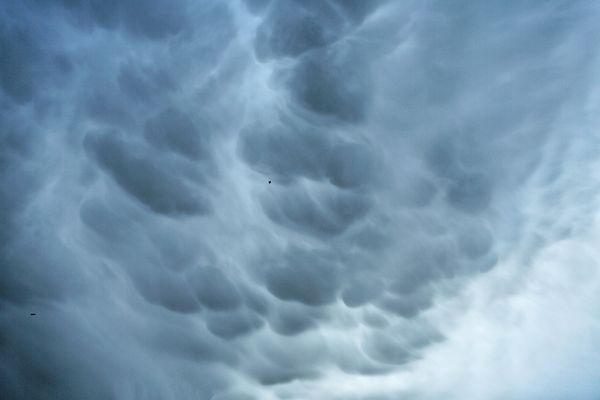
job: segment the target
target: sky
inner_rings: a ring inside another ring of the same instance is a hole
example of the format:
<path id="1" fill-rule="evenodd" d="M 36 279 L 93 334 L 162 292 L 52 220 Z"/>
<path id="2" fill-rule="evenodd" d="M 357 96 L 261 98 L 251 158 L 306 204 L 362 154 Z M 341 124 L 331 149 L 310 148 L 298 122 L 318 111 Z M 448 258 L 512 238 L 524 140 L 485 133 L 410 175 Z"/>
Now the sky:
<path id="1" fill-rule="evenodd" d="M 597 400 L 600 396 L 600 3 L 593 0 L 403 0 L 5 0 L 0 3 L 0 395 L 3 399 L 328 400 Z"/>

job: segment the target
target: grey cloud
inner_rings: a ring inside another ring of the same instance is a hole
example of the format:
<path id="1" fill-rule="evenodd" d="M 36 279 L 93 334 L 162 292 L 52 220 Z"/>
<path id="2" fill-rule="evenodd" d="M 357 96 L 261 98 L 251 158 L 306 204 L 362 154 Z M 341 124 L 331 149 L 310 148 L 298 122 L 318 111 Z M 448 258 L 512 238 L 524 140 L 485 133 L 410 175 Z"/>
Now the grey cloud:
<path id="1" fill-rule="evenodd" d="M 326 46 L 340 37 L 344 20 L 325 2 L 309 6 L 301 2 L 287 0 L 274 3 L 270 8 L 268 13 L 263 19 L 257 30 L 255 41 L 256 54 L 259 59 L 286 57 L 296 57 L 309 50 Z"/>
<path id="2" fill-rule="evenodd" d="M 484 211 L 491 203 L 493 196 L 493 177 L 473 169 L 477 168 L 487 170 L 486 166 L 475 162 L 478 160 L 465 160 L 465 151 L 461 148 L 464 144 L 452 140 L 450 135 L 440 137 L 428 151 L 427 160 L 433 171 L 447 181 L 445 199 L 450 206 L 462 212 L 473 213 Z M 476 148 L 471 152 L 477 152 Z"/>
<path id="3" fill-rule="evenodd" d="M 198 363 L 210 364 L 216 362 L 227 364 L 235 364 L 237 361 L 237 355 L 223 343 L 210 335 L 209 333 L 195 329 L 191 326 L 182 326 L 178 325 L 172 326 L 162 326 L 154 324 L 152 333 L 143 339 L 144 343 L 159 352 L 163 352 L 173 357 Z M 215 378 L 218 378 L 218 374 L 215 374 Z M 175 338 L 177 340 L 169 340 Z"/>
<path id="4" fill-rule="evenodd" d="M 363 60 L 352 58 L 346 49 L 335 49 L 322 50 L 301 57 L 285 79 L 290 91 L 291 99 L 296 102 L 304 109 L 325 117 L 333 117 L 345 122 L 354 123 L 361 122 L 366 116 L 369 97 L 369 75 Z"/>
<path id="5" fill-rule="evenodd" d="M 85 108 L 89 116 L 98 122 L 110 127 L 124 127 L 131 128 L 134 122 L 131 113 L 126 106 L 126 99 L 113 91 L 103 88 L 90 95 L 86 100 Z"/>
<path id="6" fill-rule="evenodd" d="M 269 128 L 258 126 L 244 130 L 241 134 L 241 138 L 238 148 L 240 153 L 246 162 L 258 170 L 263 170 L 281 177 L 286 180 L 294 178 L 299 175 L 317 179 L 323 176 L 325 167 L 320 167 L 326 159 L 325 156 L 332 147 L 331 140 L 324 134 L 314 127 L 302 129 L 279 124 Z"/>
<path id="7" fill-rule="evenodd" d="M 259 124 L 243 130 L 238 145 L 238 152 L 248 164 L 257 170 L 278 177 L 279 181 L 287 182 L 298 177 L 305 177 L 315 180 L 327 180 L 336 186 L 344 189 L 361 188 L 368 188 L 374 184 L 371 180 L 381 167 L 376 159 L 377 151 L 371 146 L 363 141 L 351 141 L 337 136 L 315 125 L 297 123 L 292 117 L 282 116 L 279 123 L 273 126 L 266 127 Z"/>
<path id="8" fill-rule="evenodd" d="M 365 347 L 367 355 L 376 360 L 388 364 L 405 364 L 413 359 L 414 356 L 411 354 L 410 350 L 393 338 L 383 334 L 376 333 L 374 338 L 370 339 Z"/>
<path id="9" fill-rule="evenodd" d="M 6 266 L 12 266 L 5 270 L 5 274 L 0 284 L 0 296 L 6 301 L 23 304 L 33 301 L 40 301 L 63 298 L 68 295 L 72 295 L 82 289 L 82 283 L 80 277 L 76 275 L 69 275 L 68 271 L 75 264 L 72 257 L 63 246 L 53 246 L 49 239 L 35 243 L 24 239 L 16 240 L 9 241 L 11 251 L 3 250 L 2 263 Z M 19 233 L 33 233 L 37 230 L 44 231 L 36 226 Z M 54 275 L 48 277 L 48 271 L 54 271 Z M 13 237 L 18 230 L 14 229 L 12 233 Z M 47 252 L 44 246 L 50 246 Z"/>
<path id="10" fill-rule="evenodd" d="M 36 190 L 42 183 L 40 178 L 26 168 L 26 160 L 34 156 L 37 150 L 37 139 L 40 133 L 32 126 L 17 119 L 10 115 L 9 111 L 13 111 L 7 106 L 5 111 L 0 115 L 0 143 L 2 151 L 0 153 L 0 178 L 4 184 L 0 187 L 0 218 L 3 226 L 0 230 L 1 243 L 7 243 L 12 236 L 11 231 L 17 227 L 12 225 L 22 209 L 26 207 Z"/>
<path id="11" fill-rule="evenodd" d="M 298 0 L 180 1 L 167 5 L 160 1 L 8 0 L 0 3 L 0 290 L 0 393 L 14 399 L 143 398 L 178 399 L 345 399 L 547 397 L 558 392 L 566 398 L 589 399 L 597 392 L 593 343 L 598 342 L 597 320 L 589 311 L 598 302 L 595 254 L 597 194 L 597 60 L 592 38 L 597 36 L 599 8 L 592 1 L 498 2 L 396 2 L 384 0 Z M 492 371 L 504 384 L 498 385 L 480 371 Z M 555 382 L 561 390 L 540 383 Z M 513 367 L 528 364 L 527 372 Z"/>
<path id="12" fill-rule="evenodd" d="M 262 11 L 270 4 L 271 0 L 244 0 L 244 2 L 248 8 L 252 13 L 258 13 Z"/>
<path id="13" fill-rule="evenodd" d="M 209 331 L 214 334 L 225 339 L 231 339 L 239 336 L 246 335 L 263 326 L 263 320 L 253 313 L 245 310 L 243 311 L 236 311 L 210 314 L 207 318 L 207 326 Z"/>
<path id="14" fill-rule="evenodd" d="M 363 317 L 363 321 L 368 325 L 377 328 L 384 328 L 389 325 L 389 321 L 380 313 L 374 312 L 369 310 L 365 310 Z"/>
<path id="15" fill-rule="evenodd" d="M 8 16 L 0 15 L 0 51 L 3 55 L 3 60 L 0 64 L 0 87 L 4 93 L 15 102 L 19 104 L 27 103 L 40 95 L 44 98 L 43 89 L 51 86 L 51 82 L 55 84 L 64 82 L 65 77 L 72 69 L 72 65 L 68 57 L 59 51 L 53 52 L 43 46 L 44 40 L 51 40 L 54 36 L 50 33 L 45 33 L 46 37 L 38 37 L 44 35 L 37 29 L 29 29 L 19 24 L 17 19 L 9 22 L 5 22 Z M 20 12 L 14 9 L 9 12 L 18 16 Z"/>
<path id="16" fill-rule="evenodd" d="M 261 385 L 269 386 L 289 383 L 299 379 L 306 379 L 315 378 L 319 375 L 307 369 L 302 370 L 297 368 L 295 369 L 284 369 L 274 366 L 268 365 L 266 366 L 260 366 L 256 368 L 257 370 L 255 373 L 256 378 Z"/>
<path id="17" fill-rule="evenodd" d="M 115 1 L 85 0 L 63 0 L 56 2 L 62 4 L 73 13 L 74 24 L 82 24 L 84 21 L 105 29 L 114 29 L 121 28 L 135 37 L 140 37 L 155 40 L 159 40 L 181 32 L 186 28 L 190 22 L 187 18 L 186 1 L 165 9 L 158 1 L 142 2 L 136 0 L 124 2 Z"/>
<path id="18" fill-rule="evenodd" d="M 313 309 L 310 309 L 300 303 L 284 303 L 276 307 L 273 313 L 269 318 L 269 325 L 273 331 L 281 335 L 289 336 L 293 335 L 297 335 L 308 330 L 317 328 L 320 319 L 322 319 L 322 315 Z"/>
<path id="19" fill-rule="evenodd" d="M 107 241 L 119 245 L 127 245 L 127 242 L 133 239 L 136 233 L 135 226 L 131 220 L 110 209 L 108 205 L 101 201 L 97 200 L 88 200 L 81 205 L 79 212 L 79 216 L 84 224 Z"/>
<path id="20" fill-rule="evenodd" d="M 240 289 L 244 302 L 247 307 L 255 312 L 260 315 L 266 315 L 270 308 L 270 304 L 267 298 L 267 294 L 255 287 L 251 287 L 247 285 L 243 285 Z"/>
<path id="21" fill-rule="evenodd" d="M 334 185 L 343 188 L 350 188 L 364 186 L 369 184 L 374 173 L 375 167 L 375 162 L 372 151 L 366 146 L 362 146 L 355 143 L 342 143 L 332 147 L 332 151 L 329 153 L 327 169 L 329 178 Z"/>
<path id="22" fill-rule="evenodd" d="M 407 251 L 407 256 L 396 265 L 395 276 L 390 280 L 388 288 L 393 292 L 397 294 L 409 294 L 414 292 L 431 282 L 456 276 L 459 270 L 461 259 L 457 255 L 452 243 L 441 241 L 433 241 L 424 247 L 420 246 L 412 250 Z"/>
<path id="23" fill-rule="evenodd" d="M 298 249 L 291 249 L 285 256 L 285 265 L 275 265 L 270 268 L 266 281 L 268 290 L 274 295 L 282 300 L 295 301 L 308 305 L 315 306 L 327 304 L 335 300 L 340 282 L 339 269 L 332 261 L 320 256 Z"/>
<path id="24" fill-rule="evenodd" d="M 133 242 L 142 247 L 151 243 L 148 236 L 144 234 L 139 225 L 126 215 L 120 214 L 111 209 L 111 205 L 97 200 L 89 200 L 83 204 L 79 212 L 81 221 L 95 233 L 102 238 L 102 245 L 92 238 L 88 239 L 92 245 L 99 250 L 108 252 L 111 259 L 118 261 L 125 260 L 125 270 L 132 280 L 133 285 L 146 301 L 175 312 L 190 313 L 200 310 L 200 305 L 193 290 L 190 286 L 185 276 L 180 272 L 188 266 L 176 265 L 183 260 L 171 256 L 166 259 L 161 259 L 150 253 L 147 258 L 131 253 Z M 164 243 L 156 247 L 161 250 L 165 248 Z M 153 269 L 154 273 L 148 274 L 147 269 Z M 160 266 L 165 268 L 156 268 Z"/>
<path id="25" fill-rule="evenodd" d="M 41 50 L 28 33 L 24 31 L 18 30 L 8 31 L 5 27 L 0 35 L 0 48 L 4 59 L 0 68 L 0 79 L 4 92 L 13 98 L 16 102 L 24 102 L 31 99 L 36 89 L 38 77 L 34 75 L 35 71 L 32 67 L 33 61 L 40 58 Z M 23 69 L 23 65 L 29 66 Z"/>
<path id="26" fill-rule="evenodd" d="M 146 139 L 154 146 L 160 149 L 162 148 L 171 150 L 188 158 L 195 160 L 206 158 L 209 154 L 208 143 L 211 134 L 209 126 L 203 126 L 203 131 L 197 128 L 194 122 L 185 114 L 173 108 L 168 108 L 155 117 L 149 119 L 146 124 L 144 134 Z"/>
<path id="27" fill-rule="evenodd" d="M 200 310 L 200 305 L 192 289 L 186 281 L 184 276 L 179 275 L 169 272 L 156 272 L 151 275 L 144 275 L 144 271 L 137 270 L 132 272 L 132 276 L 134 280 L 134 284 L 140 293 L 148 302 L 162 306 L 171 311 L 181 313 L 192 313 Z"/>
<path id="28" fill-rule="evenodd" d="M 467 227 L 464 232 L 459 235 L 459 246 L 462 252 L 468 257 L 472 259 L 476 259 L 485 255 L 491 250 L 494 240 L 490 231 L 484 226 Z"/>
<path id="29" fill-rule="evenodd" d="M 112 390 L 107 381 L 97 379 L 103 373 L 96 365 L 85 362 L 85 357 L 91 353 L 98 356 L 97 360 L 107 360 L 94 348 L 88 347 L 85 352 L 77 354 L 70 360 L 61 362 L 57 367 L 56 360 L 62 358 L 57 347 L 53 347 L 46 344 L 36 344 L 36 336 L 42 334 L 57 343 L 67 346 L 64 339 L 60 334 L 60 329 L 46 322 L 35 322 L 12 319 L 12 329 L 6 329 L 8 321 L 3 321 L 3 331 L 8 333 L 2 337 L 2 354 L 4 360 L 10 361 L 13 368 L 11 374 L 3 373 L 2 386 L 3 394 L 12 398 L 32 398 L 49 399 L 75 396 L 83 396 L 95 399 L 114 396 Z M 70 384 L 64 377 L 67 373 L 72 379 Z M 20 379 L 27 379 L 28 385 L 21 384 Z M 82 343 L 76 343 L 77 347 L 82 348 Z M 94 385 L 96 390 L 90 390 Z"/>
<path id="30" fill-rule="evenodd" d="M 176 237 L 167 231 L 158 230 L 150 233 L 149 238 L 153 247 L 158 254 L 159 261 L 165 268 L 175 272 L 186 272 L 192 269 L 199 260 L 198 256 L 190 249 L 202 249 L 202 257 L 200 260 L 208 262 L 216 262 L 216 257 L 209 247 L 196 237 Z"/>
<path id="31" fill-rule="evenodd" d="M 255 400 L 256 398 L 251 395 L 243 393 L 237 392 L 233 392 L 229 393 L 221 393 L 214 396 L 213 396 L 211 400 Z"/>
<path id="32" fill-rule="evenodd" d="M 275 198 L 264 201 L 263 206 L 267 215 L 274 221 L 295 230 L 303 231 L 315 235 L 323 235 L 328 236 L 337 235 L 345 231 L 348 227 L 361 218 L 369 211 L 371 205 L 368 197 L 362 196 L 357 194 L 341 192 L 325 193 L 319 197 L 313 196 L 304 189 L 298 188 L 290 189 Z"/>
<path id="33" fill-rule="evenodd" d="M 216 267 L 203 266 L 195 269 L 192 274 L 191 279 L 192 285 L 199 300 L 207 307 L 214 310 L 234 310 L 240 306 L 242 299 L 238 289 L 228 276 Z"/>
<path id="34" fill-rule="evenodd" d="M 412 320 L 404 320 L 393 326 L 386 332 L 372 332 L 372 334 L 365 336 L 361 344 L 361 348 L 367 357 L 385 364 L 398 365 L 403 365 L 420 357 L 418 351 L 419 349 L 441 341 L 444 337 L 435 328 L 422 320 L 416 319 Z"/>
<path id="35" fill-rule="evenodd" d="M 356 23 L 362 22 L 367 16 L 373 12 L 380 6 L 385 2 L 378 0 L 333 0 L 332 2 L 335 6 L 340 7 L 343 13 L 348 16 Z"/>
<path id="36" fill-rule="evenodd" d="M 100 134 L 94 134 L 86 135 L 85 146 L 90 155 L 107 171 L 121 188 L 154 211 L 163 214 L 175 216 L 180 215 L 200 215 L 210 212 L 210 204 L 202 194 L 193 192 L 190 186 L 178 176 L 163 169 L 155 162 L 147 157 L 136 154 L 135 150 L 123 140 L 117 137 L 116 133 L 110 133 Z"/>
<path id="37" fill-rule="evenodd" d="M 297 57 L 311 50 L 322 48 L 333 44 L 342 38 L 363 21 L 366 16 L 377 8 L 379 1 L 308 1 L 286 0 L 272 3 L 257 30 L 254 46 L 257 57 L 261 60 L 267 60 L 271 58 Z M 256 12 L 264 8 L 269 2 L 253 0 L 245 2 L 252 11 Z"/>
<path id="38" fill-rule="evenodd" d="M 166 71 L 148 66 L 135 65 L 132 61 L 121 65 L 117 79 L 119 87 L 123 92 L 133 100 L 141 102 L 149 102 L 153 100 L 157 100 L 164 98 L 165 92 L 173 91 L 174 87 L 173 80 Z"/>
<path id="39" fill-rule="evenodd" d="M 385 234 L 385 229 L 383 226 L 372 223 L 371 224 L 365 225 L 351 237 L 352 243 L 364 249 L 369 249 L 376 250 L 386 248 L 389 244 L 389 236 Z"/>
<path id="40" fill-rule="evenodd" d="M 412 291 L 408 294 L 388 295 L 378 300 L 376 304 L 382 309 L 403 317 L 406 318 L 412 318 L 418 316 L 423 311 L 432 306 L 432 289 L 428 287 L 422 287 L 417 290 Z"/>
<path id="41" fill-rule="evenodd" d="M 414 177 L 407 177 L 404 181 L 401 190 L 398 194 L 398 196 L 400 203 L 406 206 L 420 208 L 429 206 L 434 199 L 439 189 L 432 181 L 424 177 L 412 176 Z"/>
<path id="42" fill-rule="evenodd" d="M 457 155 L 458 151 L 457 149 L 458 145 L 451 134 L 445 134 L 436 137 L 426 150 L 425 159 L 427 163 L 434 173 L 442 177 L 449 179 L 456 178 L 461 172 L 461 162 Z"/>
<path id="43" fill-rule="evenodd" d="M 447 202 L 453 207 L 461 211 L 468 212 L 478 212 L 486 209 L 490 203 L 492 198 L 492 186 L 488 177 L 482 174 L 473 173 L 463 175 L 450 183 L 447 193 Z"/>
<path id="44" fill-rule="evenodd" d="M 370 302 L 379 296 L 383 290 L 383 286 L 378 279 L 365 276 L 363 276 L 361 280 L 346 288 L 341 295 L 343 302 L 349 307 L 359 307 Z"/>
<path id="45" fill-rule="evenodd" d="M 316 337 L 302 335 L 289 338 L 290 347 L 282 345 L 276 342 L 258 344 L 261 353 L 255 360 L 255 362 L 248 366 L 249 373 L 262 384 L 267 386 L 284 384 L 296 380 L 308 380 L 317 378 L 320 374 L 313 366 L 320 364 L 327 353 L 327 345 Z"/>

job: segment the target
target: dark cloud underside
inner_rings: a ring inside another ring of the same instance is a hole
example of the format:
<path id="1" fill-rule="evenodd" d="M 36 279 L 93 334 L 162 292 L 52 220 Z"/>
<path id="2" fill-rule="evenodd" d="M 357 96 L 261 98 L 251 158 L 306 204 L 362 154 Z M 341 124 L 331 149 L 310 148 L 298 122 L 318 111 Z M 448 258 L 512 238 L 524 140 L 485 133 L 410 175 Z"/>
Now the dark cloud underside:
<path id="1" fill-rule="evenodd" d="M 598 197 L 598 40 L 600 10 L 594 1 L 397 2 L 385 0 L 214 0 L 165 2 L 156 0 L 6 0 L 0 4 L 0 395 L 1 399 L 196 399 L 218 400 L 283 399 L 593 399 L 600 394 L 597 305 L 600 281 L 596 254 Z"/>

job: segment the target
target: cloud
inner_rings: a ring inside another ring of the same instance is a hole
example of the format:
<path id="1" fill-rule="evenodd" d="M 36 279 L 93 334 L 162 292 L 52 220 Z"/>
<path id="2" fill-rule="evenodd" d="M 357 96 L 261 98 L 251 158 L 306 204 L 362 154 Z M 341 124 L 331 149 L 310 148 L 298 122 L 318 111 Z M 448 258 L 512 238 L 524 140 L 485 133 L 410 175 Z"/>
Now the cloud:
<path id="1" fill-rule="evenodd" d="M 211 132 L 199 132 L 191 119 L 184 114 L 173 108 L 169 108 L 161 113 L 157 116 L 148 120 L 145 127 L 144 136 L 148 142 L 159 149 L 170 150 L 183 156 L 192 159 L 199 159 L 208 157 L 208 150 L 207 137 Z"/>
<path id="2" fill-rule="evenodd" d="M 595 398 L 598 394 L 597 261 L 598 155 L 598 52 L 594 46 L 599 8 L 591 1 L 508 4 L 504 2 L 404 3 L 381 0 L 252 0 L 191 2 L 64 0 L 43 2 L 7 0 L 0 5 L 0 261 L 0 392 L 13 399 L 143 398 L 229 400 L 266 399 L 464 399 Z"/>
<path id="3" fill-rule="evenodd" d="M 369 91 L 369 82 L 366 69 L 362 64 L 361 60 L 352 59 L 343 48 L 340 50 L 334 49 L 327 51 L 315 52 L 299 59 L 297 64 L 287 74 L 286 81 L 291 99 L 304 109 L 322 116 L 333 117 L 345 122 L 354 123 L 361 122 L 365 117 L 367 110 Z"/>
<path id="4" fill-rule="evenodd" d="M 211 210 L 208 201 L 198 194 L 193 194 L 188 185 L 178 176 L 172 173 L 168 173 L 153 160 L 147 157 L 134 155 L 135 150 L 124 141 L 119 139 L 116 133 L 110 133 L 99 135 L 92 134 L 86 137 L 85 146 L 89 153 L 101 167 L 106 170 L 121 188 L 154 211 L 162 214 L 173 215 L 186 214 L 191 215 L 207 213 Z"/>
<path id="5" fill-rule="evenodd" d="M 317 306 L 331 302 L 335 299 L 339 279 L 336 265 L 329 260 L 298 249 L 291 249 L 285 257 L 287 262 L 285 266 L 273 266 L 268 273 L 266 281 L 268 290 L 277 297 L 283 300 L 293 300 L 304 304 Z"/>
<path id="6" fill-rule="evenodd" d="M 89 1 L 55 1 L 63 6 L 72 13 L 72 18 L 79 24 L 86 23 L 106 29 L 122 29 L 133 36 L 155 40 L 159 40 L 179 33 L 185 29 L 190 22 L 186 17 L 186 3 L 164 10 L 160 3 L 155 1 L 149 2 L 130 1 L 126 2 L 93 0 Z"/>
<path id="7" fill-rule="evenodd" d="M 308 193 L 306 189 L 289 189 L 275 198 L 265 200 L 264 207 L 266 214 L 275 222 L 294 230 L 300 230 L 315 235 L 323 235 L 328 236 L 340 234 L 356 221 L 364 216 L 370 207 L 369 199 L 357 194 L 333 192 L 317 193 L 315 197 Z"/>
<path id="8" fill-rule="evenodd" d="M 241 298 L 236 287 L 233 283 L 221 270 L 214 267 L 201 267 L 194 271 L 192 284 L 200 301 L 207 307 L 214 310 L 233 310 L 238 308 L 241 302 Z"/>

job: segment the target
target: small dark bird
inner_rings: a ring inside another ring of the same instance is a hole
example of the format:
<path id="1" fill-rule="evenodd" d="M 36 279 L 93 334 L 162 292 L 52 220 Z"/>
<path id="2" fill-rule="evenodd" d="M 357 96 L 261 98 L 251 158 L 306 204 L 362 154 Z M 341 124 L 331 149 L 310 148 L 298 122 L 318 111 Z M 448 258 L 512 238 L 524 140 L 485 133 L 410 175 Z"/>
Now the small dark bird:
<path id="1" fill-rule="evenodd" d="M 268 183 L 271 184 L 271 180 L 269 180 Z"/>
<path id="2" fill-rule="evenodd" d="M 35 313 L 30 313 L 30 316 L 34 316 L 37 314 Z"/>

